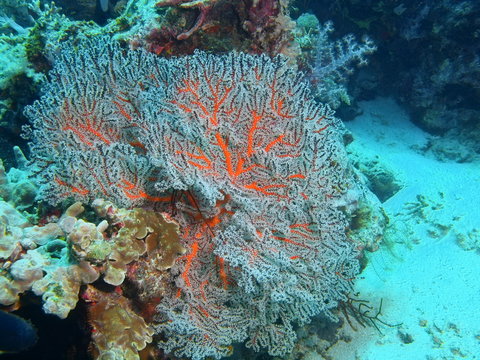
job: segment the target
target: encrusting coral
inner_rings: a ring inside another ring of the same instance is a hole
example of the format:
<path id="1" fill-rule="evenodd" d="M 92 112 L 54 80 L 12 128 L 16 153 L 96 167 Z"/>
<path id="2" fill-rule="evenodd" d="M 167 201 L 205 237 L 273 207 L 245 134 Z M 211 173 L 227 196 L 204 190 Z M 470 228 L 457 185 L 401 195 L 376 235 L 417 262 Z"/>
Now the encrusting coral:
<path id="1" fill-rule="evenodd" d="M 29 174 L 27 160 L 19 147 L 15 146 L 13 150 L 17 167 L 13 167 L 7 172 L 0 158 L 0 196 L 3 200 L 11 203 L 17 210 L 23 210 L 32 206 L 33 206 L 37 191 L 37 187 L 32 179 L 29 178 Z"/>
<path id="2" fill-rule="evenodd" d="M 123 282 L 128 265 L 146 253 L 157 270 L 164 270 L 172 266 L 175 258 L 185 252 L 178 238 L 178 224 L 171 219 L 166 220 L 162 215 L 151 210 L 139 209 L 117 209 L 110 205 L 109 212 L 110 220 L 116 220 L 110 225 L 118 227 L 118 231 L 108 238 L 106 231 L 110 224 L 105 220 L 96 225 L 77 218 L 85 210 L 79 202 L 72 204 L 56 223 L 50 223 L 44 226 L 33 226 L 19 213 L 5 202 L 1 202 L 2 233 L 0 233 L 0 257 L 4 262 L 3 271 L 7 270 L 7 274 L 1 274 L 0 281 L 7 282 L 2 290 L 3 295 L 6 289 L 10 289 L 9 296 L 0 297 L 0 304 L 9 305 L 16 301 L 18 294 L 30 288 L 38 295 L 43 295 L 45 303 L 44 307 L 46 311 L 65 318 L 76 305 L 80 285 L 94 282 L 103 273 L 105 282 L 114 285 L 119 285 Z M 99 200 L 93 203 L 100 208 L 104 201 Z M 41 270 L 47 271 L 44 277 Z"/>
<path id="3" fill-rule="evenodd" d="M 112 294 L 98 290 L 90 285 L 85 293 L 80 290 L 82 285 L 91 284 L 102 276 L 105 282 L 115 285 L 121 285 L 129 268 L 135 273 L 141 268 L 146 272 L 158 272 L 156 291 L 142 297 L 146 304 L 158 296 L 166 285 L 166 277 L 162 278 L 161 272 L 172 266 L 177 256 L 186 252 L 178 238 L 179 231 L 178 224 L 171 218 L 151 210 L 134 208 L 129 210 L 115 208 L 111 203 L 98 199 L 94 205 L 99 214 L 107 218 L 97 225 L 79 218 L 85 209 L 80 202 L 72 204 L 57 221 L 41 226 L 32 225 L 14 207 L 0 200 L 0 304 L 9 306 L 19 301 L 19 295 L 29 290 L 42 297 L 44 311 L 65 319 L 78 302 L 80 294 L 91 305 L 89 309 L 91 324 L 96 330 L 92 335 L 92 339 L 99 352 L 98 359 L 116 358 L 121 359 L 138 359 L 137 351 L 143 349 L 151 339 L 152 331 L 146 324 L 144 319 L 133 310 L 128 299 L 118 294 L 119 290 Z"/>
<path id="4" fill-rule="evenodd" d="M 94 346 L 93 355 L 95 359 L 110 359 L 135 360 L 139 359 L 138 351 L 144 349 L 146 345 L 152 341 L 153 329 L 148 326 L 143 318 L 137 314 L 132 308 L 130 301 L 121 294 L 121 290 L 114 292 L 103 292 L 89 285 L 83 295 L 87 302 L 88 308 L 89 323 L 92 328 L 92 341 Z"/>
<path id="5" fill-rule="evenodd" d="M 118 231 L 112 235 L 109 244 L 111 250 L 106 258 L 106 267 L 104 281 L 113 285 L 120 285 L 123 281 L 127 270 L 126 265 L 130 263 L 146 253 L 149 260 L 157 270 L 165 270 L 173 266 L 175 259 L 186 251 L 179 241 L 179 228 L 177 223 L 166 214 L 157 213 L 153 211 L 139 208 L 135 208 L 130 210 L 118 209 L 111 203 L 99 199 L 94 201 L 92 205 L 99 215 L 106 216 L 113 227 L 122 224 Z"/>
<path id="6" fill-rule="evenodd" d="M 75 209 L 72 207 L 67 210 L 58 223 L 52 223 L 43 227 L 33 226 L 27 222 L 20 226 L 14 224 L 11 219 L 23 217 L 18 212 L 14 218 L 12 214 L 3 217 L 5 229 L 3 237 L 4 248 L 15 249 L 8 252 L 4 251 L 0 260 L 2 267 L 0 279 L 1 288 L 0 305 L 11 305 L 18 301 L 19 294 L 31 288 L 35 294 L 43 297 L 45 312 L 55 314 L 62 318 L 66 318 L 70 310 L 74 308 L 77 302 L 80 285 L 93 282 L 98 278 L 99 274 L 91 265 L 84 261 L 72 261 L 68 249 L 67 242 L 60 239 L 66 234 L 62 228 L 62 222 L 74 218 L 76 214 Z M 10 208 L 3 201 L 3 208 L 11 212 L 17 211 Z"/>

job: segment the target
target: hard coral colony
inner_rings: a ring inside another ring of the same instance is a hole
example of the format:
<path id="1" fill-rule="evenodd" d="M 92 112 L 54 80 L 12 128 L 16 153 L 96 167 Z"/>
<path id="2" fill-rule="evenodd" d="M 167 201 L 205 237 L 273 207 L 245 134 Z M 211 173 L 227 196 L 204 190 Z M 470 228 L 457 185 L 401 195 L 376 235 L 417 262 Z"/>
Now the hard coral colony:
<path id="1" fill-rule="evenodd" d="M 147 303 L 158 298 L 156 309 L 145 318 L 149 327 L 139 331 L 146 336 L 136 350 L 151 341 L 152 329 L 164 335 L 158 345 L 167 352 L 196 359 L 230 355 L 233 343 L 246 341 L 247 346 L 257 351 L 265 347 L 271 355 L 283 355 L 293 348 L 296 337 L 294 323 L 307 323 L 313 315 L 322 313 L 334 318 L 331 310 L 345 297 L 359 269 L 357 245 L 347 237 L 348 218 L 366 192 L 349 165 L 335 118 L 329 108 L 312 101 L 306 82 L 287 65 L 286 59 L 235 53 L 219 56 L 198 52 L 191 56 L 166 60 L 142 51 L 125 51 L 109 38 L 83 42 L 77 51 L 70 45 L 64 45 L 41 99 L 25 111 L 33 124 L 30 131 L 32 155 L 39 178 L 41 198 L 54 204 L 70 197 L 88 204 L 99 196 L 113 203 L 98 215 L 107 217 L 108 224 L 91 229 L 95 234 L 89 238 L 69 239 L 77 264 L 93 268 L 92 275 L 102 273 L 105 281 L 120 286 L 126 276 L 139 284 Z M 136 225 L 109 219 L 114 205 L 143 208 L 123 211 L 143 217 L 145 227 L 129 236 L 120 236 Z M 150 233 L 166 231 L 159 221 L 179 223 L 179 236 L 155 243 L 152 252 L 148 251 Z M 135 274 L 145 274 L 164 271 L 162 286 L 149 286 L 150 277 L 135 280 Z M 107 227 L 121 229 L 107 242 L 102 234 Z M 161 267 L 150 257 L 163 259 L 170 256 L 169 266 Z M 155 215 L 153 208 L 170 214 L 170 220 Z M 112 296 L 104 298 L 105 309 L 112 307 Z M 129 304 L 131 321 L 140 322 Z M 106 349 L 96 344 L 100 350 L 117 354 L 119 349 Z M 102 245 L 89 253 L 90 243 Z M 78 224 L 80 220 L 74 220 L 69 235 Z M 16 274 L 10 273 L 11 282 L 16 283 Z M 135 242 L 140 248 L 129 254 Z M 95 276 L 79 283 L 93 282 Z M 129 347 L 125 352 L 136 358 Z"/>

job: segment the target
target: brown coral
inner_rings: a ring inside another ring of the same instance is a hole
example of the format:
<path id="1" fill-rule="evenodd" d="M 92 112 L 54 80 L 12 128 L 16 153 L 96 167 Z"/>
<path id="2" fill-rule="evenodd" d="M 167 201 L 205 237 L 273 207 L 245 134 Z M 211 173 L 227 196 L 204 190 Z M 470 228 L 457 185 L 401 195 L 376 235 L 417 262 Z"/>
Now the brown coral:
<path id="1" fill-rule="evenodd" d="M 143 318 L 138 315 L 133 311 L 130 301 L 121 295 L 120 291 L 107 293 L 100 291 L 89 285 L 83 296 L 90 304 L 88 308 L 88 313 L 92 330 L 92 339 L 94 347 L 92 351 L 94 359 L 116 359 L 135 360 L 140 359 L 138 352 L 146 347 L 146 345 L 152 341 L 152 336 L 154 332 L 145 322 Z"/>
<path id="2" fill-rule="evenodd" d="M 114 285 L 119 285 L 123 283 L 127 269 L 127 265 L 136 260 L 146 253 L 149 260 L 157 270 L 165 270 L 171 267 L 178 256 L 184 254 L 186 250 L 179 241 L 179 225 L 166 214 L 144 209 L 136 208 L 129 210 L 115 208 L 112 203 L 101 200 L 95 200 L 93 206 L 99 215 L 107 217 L 112 226 L 121 228 L 111 238 L 112 251 L 108 259 L 104 280 L 108 283 Z"/>

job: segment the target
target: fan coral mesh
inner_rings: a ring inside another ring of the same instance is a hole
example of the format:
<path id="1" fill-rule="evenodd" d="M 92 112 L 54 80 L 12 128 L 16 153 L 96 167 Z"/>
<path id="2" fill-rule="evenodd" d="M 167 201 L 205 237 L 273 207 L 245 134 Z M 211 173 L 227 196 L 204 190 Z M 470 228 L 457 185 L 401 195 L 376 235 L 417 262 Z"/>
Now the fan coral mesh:
<path id="1" fill-rule="evenodd" d="M 271 355 L 281 355 L 291 350 L 296 339 L 293 324 L 306 322 L 320 312 L 332 317 L 331 309 L 344 297 L 359 270 L 355 245 L 346 238 L 347 215 L 364 191 L 349 166 L 336 119 L 329 107 L 314 102 L 302 77 L 289 67 L 285 58 L 232 53 L 220 56 L 197 52 L 191 56 L 166 60 L 142 51 L 128 51 L 106 38 L 85 43 L 77 49 L 66 45 L 58 58 L 44 97 L 26 110 L 33 126 L 30 130 L 32 154 L 37 166 L 42 199 L 55 203 L 70 197 L 86 202 L 102 197 L 122 206 L 156 206 L 170 212 L 181 227 L 182 245 L 186 250 L 169 271 L 174 284 L 157 309 L 156 330 L 163 333 L 165 341 L 160 345 L 168 352 L 197 359 L 229 355 L 234 342 L 244 341 L 255 350 L 265 347 Z"/>

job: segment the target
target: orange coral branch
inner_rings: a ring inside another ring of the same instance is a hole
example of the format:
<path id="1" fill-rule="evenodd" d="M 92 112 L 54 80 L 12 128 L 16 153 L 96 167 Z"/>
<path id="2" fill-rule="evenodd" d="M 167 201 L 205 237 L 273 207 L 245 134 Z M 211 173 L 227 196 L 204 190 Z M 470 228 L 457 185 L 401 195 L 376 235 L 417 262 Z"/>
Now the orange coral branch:
<path id="1" fill-rule="evenodd" d="M 225 92 L 221 98 L 219 98 L 219 86 L 222 82 L 219 80 L 214 89 L 209 78 L 204 74 L 206 82 L 213 97 L 213 109 L 212 113 L 210 117 L 210 121 L 213 126 L 218 126 L 218 120 L 217 116 L 219 112 L 220 107 L 225 101 L 228 95 L 233 88 L 233 84 L 231 87 L 223 87 Z"/>
<path id="2" fill-rule="evenodd" d="M 254 148 L 253 150 L 254 144 L 253 145 L 254 140 L 254 134 L 257 129 L 258 122 L 262 119 L 262 115 L 257 114 L 257 113 L 254 109 L 252 112 L 252 124 L 249 129 L 248 133 L 247 152 L 247 156 L 250 157 L 254 152 Z"/>
<path id="3" fill-rule="evenodd" d="M 227 275 L 225 269 L 224 259 L 221 257 L 217 256 L 218 263 L 219 267 L 219 275 L 221 280 L 222 280 L 223 287 L 226 291 L 228 288 L 228 280 Z"/>
<path id="4" fill-rule="evenodd" d="M 245 188 L 250 189 L 252 189 L 260 192 L 265 195 L 270 196 L 276 196 L 280 198 L 289 198 L 285 195 L 282 195 L 274 192 L 268 191 L 269 189 L 276 188 L 283 188 L 287 187 L 287 185 L 281 184 L 265 185 L 267 186 L 260 187 L 257 182 L 253 182 L 245 186 Z"/>
<path id="5" fill-rule="evenodd" d="M 119 111 L 127 120 L 132 121 L 132 118 L 125 109 L 120 103 L 114 100 L 112 102 L 116 105 Z"/>
<path id="6" fill-rule="evenodd" d="M 200 147 L 197 147 L 198 152 L 199 150 L 200 155 L 192 154 L 194 153 L 184 151 L 180 151 L 180 150 L 176 151 L 177 154 L 184 154 L 189 157 L 196 160 L 201 160 L 205 162 L 205 165 L 191 160 L 187 160 L 187 163 L 196 167 L 203 170 L 208 170 L 212 168 L 212 161 L 208 158 Z"/>
<path id="7" fill-rule="evenodd" d="M 140 189 L 139 189 L 132 183 L 125 179 L 120 180 L 125 184 L 123 186 L 119 184 L 118 185 L 123 191 L 125 195 L 126 196 L 131 200 L 135 200 L 141 198 L 147 199 L 147 200 L 155 202 L 167 202 L 171 201 L 171 196 L 161 197 L 156 197 L 149 195 L 144 191 Z M 136 191 L 137 193 L 135 194 L 130 190 Z"/>
<path id="8" fill-rule="evenodd" d="M 233 170 L 232 161 L 232 157 L 231 153 L 228 148 L 228 143 L 224 141 L 220 133 L 218 131 L 215 135 L 216 140 L 217 138 L 217 143 L 216 145 L 220 146 L 221 149 L 224 155 L 226 167 L 227 171 L 230 176 L 235 177 L 236 175 L 234 171 Z"/>
<path id="9" fill-rule="evenodd" d="M 191 253 L 185 256 L 187 261 L 186 262 L 184 270 L 181 276 L 184 279 L 186 286 L 191 287 L 191 285 L 189 277 L 188 277 L 191 266 L 193 261 L 196 257 L 198 252 L 198 241 L 195 241 L 192 245 L 192 249 Z"/>
<path id="10" fill-rule="evenodd" d="M 304 244 L 293 240 L 289 238 L 278 236 L 274 236 L 272 237 L 278 240 L 301 247 L 307 248 L 309 249 L 313 249 L 307 245 Z"/>
<path id="11" fill-rule="evenodd" d="M 265 147 L 265 151 L 267 152 L 271 151 L 270 150 L 275 144 L 283 142 L 282 141 L 282 140 L 285 136 L 286 135 L 282 134 L 277 137 L 277 138 L 272 141 Z"/>
<path id="12" fill-rule="evenodd" d="M 64 181 L 63 181 L 57 177 L 55 177 L 55 183 L 56 181 L 59 185 L 64 186 L 69 188 L 71 192 L 76 193 L 77 193 L 83 196 L 88 194 L 89 192 L 88 190 L 83 187 L 76 187 L 67 183 Z"/>
<path id="13" fill-rule="evenodd" d="M 294 179 L 296 178 L 301 179 L 305 179 L 306 177 L 305 175 L 300 173 L 295 173 L 297 174 L 293 174 L 289 176 L 288 175 L 288 179 Z"/>
<path id="14" fill-rule="evenodd" d="M 319 133 L 323 131 L 329 127 L 329 125 L 327 125 L 317 130 L 313 131 L 315 133 Z"/>

